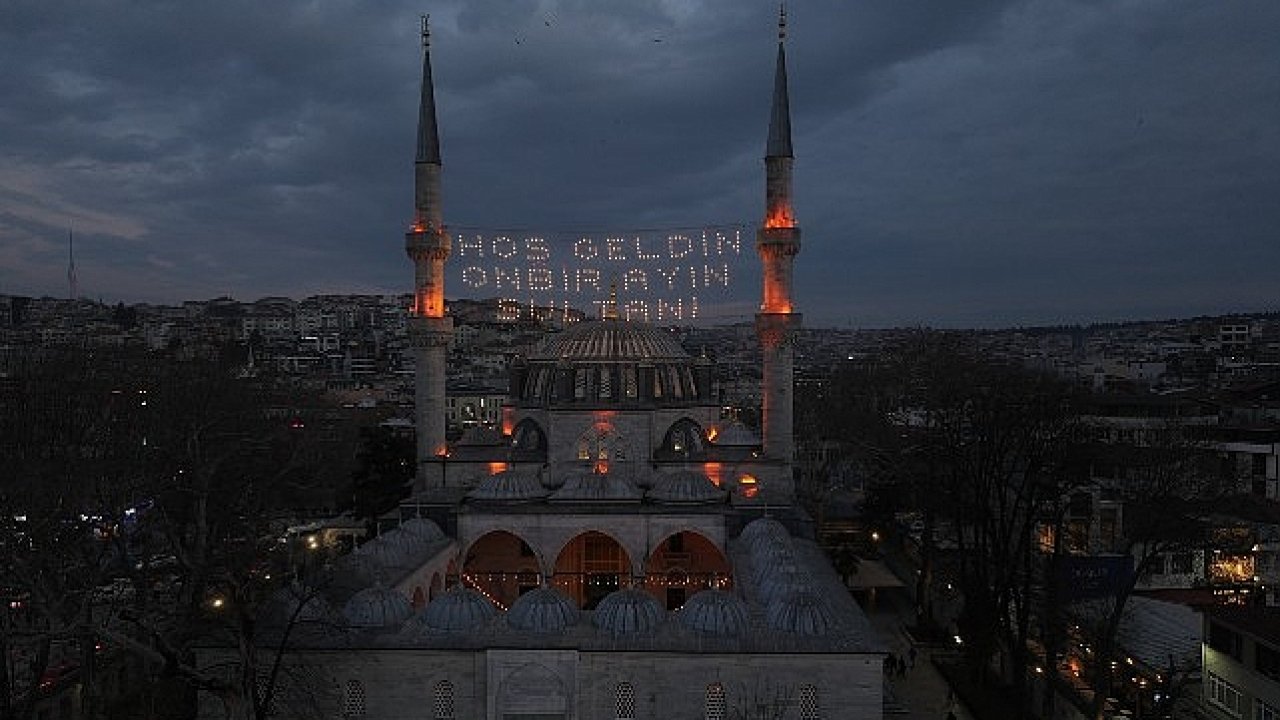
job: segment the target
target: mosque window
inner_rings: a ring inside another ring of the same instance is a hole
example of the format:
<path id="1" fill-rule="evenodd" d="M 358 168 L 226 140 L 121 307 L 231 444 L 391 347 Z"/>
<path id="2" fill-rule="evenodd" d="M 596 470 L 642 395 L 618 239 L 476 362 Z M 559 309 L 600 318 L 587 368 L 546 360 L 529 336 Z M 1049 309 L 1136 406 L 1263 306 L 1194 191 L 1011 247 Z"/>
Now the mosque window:
<path id="1" fill-rule="evenodd" d="M 653 398 L 659 398 L 663 397 L 663 389 L 662 376 L 661 372 L 655 371 L 653 374 Z"/>
<path id="2" fill-rule="evenodd" d="M 724 687 L 721 683 L 717 682 L 707 686 L 705 702 L 705 720 L 725 720 L 726 714 L 726 697 Z"/>
<path id="3" fill-rule="evenodd" d="M 612 372 L 610 368 L 605 367 L 600 370 L 599 375 L 599 383 L 598 396 L 602 399 L 608 399 L 613 397 L 613 391 Z"/>
<path id="4" fill-rule="evenodd" d="M 635 399 L 638 395 L 637 371 L 635 367 L 627 367 L 623 369 L 623 383 L 625 396 L 630 399 Z"/>
<path id="5" fill-rule="evenodd" d="M 820 720 L 820 711 L 816 686 L 809 684 L 805 684 L 800 686 L 799 695 L 799 707 L 801 720 Z"/>
<path id="6" fill-rule="evenodd" d="M 616 716 L 618 720 L 633 720 L 635 717 L 635 690 L 631 683 L 624 682 L 618 684 L 616 692 L 617 708 L 617 714 Z"/>
<path id="7" fill-rule="evenodd" d="M 588 376 L 589 370 L 585 369 L 579 369 L 575 372 L 574 389 L 574 398 L 580 400 L 586 398 L 587 394 Z"/>
<path id="8" fill-rule="evenodd" d="M 364 685 L 358 680 L 348 680 L 345 685 L 343 695 L 342 718 L 364 718 L 366 714 L 366 695 Z"/>
<path id="9" fill-rule="evenodd" d="M 434 718 L 437 720 L 454 720 L 455 716 L 454 711 L 454 689 L 452 683 L 447 680 L 443 680 L 436 684 L 434 691 Z"/>
<path id="10" fill-rule="evenodd" d="M 579 460 L 591 460 L 591 445 L 588 439 L 584 437 L 579 440 L 577 456 Z"/>

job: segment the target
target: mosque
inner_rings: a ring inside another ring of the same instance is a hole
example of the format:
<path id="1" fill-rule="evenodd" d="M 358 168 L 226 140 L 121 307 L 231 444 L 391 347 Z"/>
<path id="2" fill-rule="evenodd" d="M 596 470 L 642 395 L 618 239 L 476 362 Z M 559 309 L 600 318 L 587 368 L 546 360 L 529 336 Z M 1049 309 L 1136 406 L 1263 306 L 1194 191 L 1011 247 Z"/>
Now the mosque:
<path id="1" fill-rule="evenodd" d="M 533 720 L 792 718 L 880 718 L 884 647 L 812 537 L 811 524 L 795 504 L 792 476 L 792 336 L 801 322 L 792 300 L 792 264 L 801 247 L 791 194 L 792 151 L 782 15 L 765 156 L 765 214 L 755 242 L 763 267 L 763 294 L 755 329 L 763 352 L 761 437 L 738 423 L 721 422 L 710 359 L 691 355 L 665 330 L 620 318 L 612 296 L 599 317 L 551 334 L 510 368 L 510 392 L 500 431 L 474 432 L 449 445 L 445 435 L 445 360 L 453 324 L 445 309 L 444 269 L 452 248 L 441 205 L 442 167 L 426 26 L 415 176 L 415 216 L 405 244 L 417 274 L 410 327 L 416 362 L 417 475 L 414 495 L 401 507 L 402 523 L 336 561 L 326 584 L 304 598 L 290 642 L 289 668 L 277 705 L 314 717 Z"/>

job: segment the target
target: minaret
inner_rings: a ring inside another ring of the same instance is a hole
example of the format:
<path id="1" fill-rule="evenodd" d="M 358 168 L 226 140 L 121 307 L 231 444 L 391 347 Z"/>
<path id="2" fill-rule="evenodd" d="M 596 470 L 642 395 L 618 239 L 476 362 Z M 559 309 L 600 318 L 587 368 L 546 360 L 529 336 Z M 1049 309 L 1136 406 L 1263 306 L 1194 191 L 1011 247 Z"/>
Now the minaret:
<path id="1" fill-rule="evenodd" d="M 68 245 L 69 259 L 67 275 L 69 290 L 69 299 L 76 300 L 79 294 L 78 283 L 78 277 L 75 265 L 74 256 L 74 244 L 73 233 L 70 228 L 68 231 Z"/>
<path id="2" fill-rule="evenodd" d="M 800 252 L 800 230 L 796 225 L 792 199 L 792 152 L 784 41 L 786 26 L 786 14 L 784 5 L 780 11 L 776 69 L 765 160 L 766 174 L 766 207 L 763 227 L 758 231 L 756 246 L 763 265 L 763 288 L 761 309 L 756 318 L 756 328 L 762 351 L 763 449 L 767 458 L 790 463 L 793 449 L 792 427 L 793 407 L 793 337 L 801 322 L 800 314 L 793 312 L 792 289 L 792 260 Z"/>
<path id="3" fill-rule="evenodd" d="M 415 209 L 413 226 L 406 236 L 406 251 L 415 267 L 415 290 L 408 328 L 415 359 L 415 415 L 419 486 L 443 485 L 444 473 L 428 472 L 428 466 L 438 462 L 443 463 L 448 452 L 445 433 L 446 403 L 446 367 L 447 349 L 452 333 L 452 318 L 445 315 L 444 264 L 451 251 L 451 241 L 443 224 L 441 200 L 441 163 L 430 58 L 428 17 L 424 16 L 422 22 L 423 65 L 415 169 Z"/>

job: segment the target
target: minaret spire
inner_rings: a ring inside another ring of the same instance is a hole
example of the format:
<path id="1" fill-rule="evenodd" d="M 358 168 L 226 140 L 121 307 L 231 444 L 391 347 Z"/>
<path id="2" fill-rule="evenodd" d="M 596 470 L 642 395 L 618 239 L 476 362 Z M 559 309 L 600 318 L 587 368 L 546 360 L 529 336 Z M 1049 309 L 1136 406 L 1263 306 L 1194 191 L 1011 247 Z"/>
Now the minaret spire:
<path id="1" fill-rule="evenodd" d="M 67 274 L 69 289 L 69 299 L 75 300 L 79 294 L 78 283 L 78 277 L 75 265 L 74 256 L 74 243 L 73 232 L 69 227 L 68 232 L 68 254 L 69 260 Z"/>
<path id="2" fill-rule="evenodd" d="M 766 457 L 783 464 L 785 470 L 771 485 L 784 484 L 783 492 L 788 492 L 793 448 L 793 337 L 801 322 L 801 315 L 795 312 L 792 294 L 792 267 L 794 258 L 800 251 L 800 230 L 796 223 L 792 194 L 792 172 L 793 158 L 785 50 L 787 18 L 784 4 L 779 12 L 777 56 L 765 156 L 766 180 L 765 215 L 763 225 L 757 235 L 756 247 L 762 263 L 763 279 L 761 308 L 756 317 L 756 329 L 762 352 L 762 411 L 763 449 Z"/>
<path id="3" fill-rule="evenodd" d="M 785 3 L 780 6 L 777 55 L 773 95 L 766 154 L 767 157 L 792 157 L 791 132 L 785 55 L 786 19 Z"/>
<path id="4" fill-rule="evenodd" d="M 444 265 L 451 252 L 451 239 L 445 230 L 441 197 L 442 169 L 430 55 L 430 32 L 428 16 L 421 17 L 423 63 L 416 150 L 414 166 L 415 194 L 413 226 L 406 235 L 406 251 L 415 267 L 414 299 L 409 320 L 409 332 L 415 359 L 415 427 L 417 438 L 418 485 L 447 483 L 444 473 L 428 469 L 433 462 L 443 463 L 448 454 L 445 432 L 446 397 L 445 370 L 447 350 L 452 334 L 452 318 L 445 314 L 445 284 Z"/>
<path id="5" fill-rule="evenodd" d="M 441 164 L 441 159 L 436 118 L 432 71 L 430 60 L 430 38 L 429 15 L 422 15 L 421 20 L 421 35 L 423 50 L 423 63 L 416 162 Z"/>

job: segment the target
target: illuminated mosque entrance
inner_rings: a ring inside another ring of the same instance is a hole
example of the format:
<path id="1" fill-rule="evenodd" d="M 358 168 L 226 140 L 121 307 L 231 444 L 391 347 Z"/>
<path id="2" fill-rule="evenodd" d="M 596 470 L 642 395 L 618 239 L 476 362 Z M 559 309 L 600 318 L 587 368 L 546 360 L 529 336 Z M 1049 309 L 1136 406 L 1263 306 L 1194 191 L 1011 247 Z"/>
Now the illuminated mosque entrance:
<path id="1" fill-rule="evenodd" d="M 630 584 L 631 562 L 626 552 L 616 540 L 601 532 L 590 531 L 577 536 L 566 545 L 557 559 L 553 579 L 555 584 L 578 602 L 583 609 L 592 610 L 607 595 Z"/>

